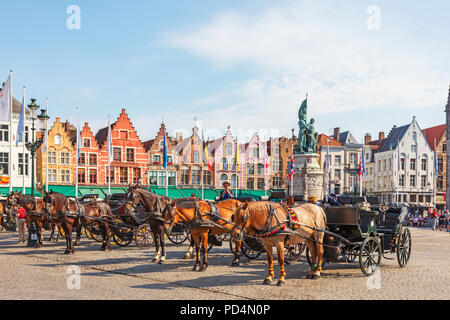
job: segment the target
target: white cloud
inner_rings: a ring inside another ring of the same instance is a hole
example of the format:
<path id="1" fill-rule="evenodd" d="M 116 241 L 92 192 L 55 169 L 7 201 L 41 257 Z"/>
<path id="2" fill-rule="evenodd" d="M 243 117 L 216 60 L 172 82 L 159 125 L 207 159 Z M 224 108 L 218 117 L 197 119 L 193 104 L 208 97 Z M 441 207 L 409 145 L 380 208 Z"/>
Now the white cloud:
<path id="1" fill-rule="evenodd" d="M 383 30 L 378 34 L 365 29 L 365 22 L 361 24 L 361 30 L 352 30 L 330 21 L 330 17 L 311 8 L 296 5 L 280 8 L 271 8 L 255 13 L 224 12 L 214 17 L 208 22 L 200 25 L 193 29 L 165 34 L 165 42 L 169 45 L 205 58 L 217 67 L 226 68 L 252 67 L 253 75 L 234 85 L 234 89 L 199 98 L 193 105 L 210 104 L 223 107 L 210 109 L 202 115 L 207 119 L 229 119 L 235 126 L 247 128 L 252 120 L 260 127 L 285 127 L 294 123 L 298 107 L 307 91 L 309 95 L 310 115 L 315 116 L 331 113 L 391 106 L 397 108 L 422 108 L 442 104 L 442 92 L 446 92 L 449 76 L 448 71 L 434 67 L 419 54 L 402 48 L 401 41 L 408 41 L 412 39 L 398 39 L 398 46 L 392 46 L 395 30 Z M 365 9 L 360 15 L 366 15 Z M 436 66 L 440 62 L 432 61 Z"/>

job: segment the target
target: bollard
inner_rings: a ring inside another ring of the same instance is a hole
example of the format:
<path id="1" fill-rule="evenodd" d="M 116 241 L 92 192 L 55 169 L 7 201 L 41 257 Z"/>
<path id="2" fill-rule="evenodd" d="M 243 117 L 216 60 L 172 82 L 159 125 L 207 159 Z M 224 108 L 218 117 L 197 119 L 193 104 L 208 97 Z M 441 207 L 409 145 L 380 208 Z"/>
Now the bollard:
<path id="1" fill-rule="evenodd" d="M 28 230 L 28 240 L 27 247 L 32 247 L 37 248 L 38 246 L 38 241 L 37 228 L 34 222 L 32 222 L 29 227 Z"/>

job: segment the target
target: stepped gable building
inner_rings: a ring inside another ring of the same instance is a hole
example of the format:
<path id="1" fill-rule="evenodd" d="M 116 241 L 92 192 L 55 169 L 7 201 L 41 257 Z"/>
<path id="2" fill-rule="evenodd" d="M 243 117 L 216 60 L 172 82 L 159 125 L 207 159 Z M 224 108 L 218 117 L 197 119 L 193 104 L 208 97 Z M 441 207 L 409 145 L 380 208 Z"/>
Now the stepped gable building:
<path id="1" fill-rule="evenodd" d="M 112 161 L 110 165 L 111 173 L 112 186 L 126 186 L 140 182 L 143 184 L 148 184 L 148 180 L 145 174 L 148 167 L 148 156 L 143 144 L 140 140 L 138 135 L 130 119 L 127 114 L 124 108 L 116 121 L 111 124 L 112 144 Z M 99 146 L 101 153 L 99 160 L 99 170 L 106 170 L 108 163 L 107 143 L 108 131 L 108 126 L 98 131 L 95 137 Z"/>
<path id="2" fill-rule="evenodd" d="M 200 188 L 202 179 L 206 182 L 211 181 L 209 184 L 213 183 L 210 178 L 208 179 L 211 175 L 207 167 L 203 150 L 203 142 L 199 135 L 198 126 L 194 125 L 191 136 L 182 140 L 181 134 L 177 134 L 177 141 L 179 141 L 175 148 L 175 153 L 178 165 L 178 184 L 182 187 L 187 187 Z M 203 166 L 203 174 L 202 171 L 202 164 Z M 208 183 L 203 184 L 208 186 Z"/>
<path id="3" fill-rule="evenodd" d="M 447 156 L 446 152 L 447 148 L 446 129 L 446 124 L 441 124 L 443 125 L 436 126 L 422 130 L 425 136 L 430 147 L 430 149 L 434 151 L 434 146 L 436 142 L 437 159 L 438 171 L 436 178 L 436 205 L 438 209 L 443 210 L 445 206 L 446 188 L 447 183 L 446 179 L 447 171 L 446 173 L 447 161 Z"/>
<path id="4" fill-rule="evenodd" d="M 100 164 L 101 152 L 96 139 L 87 122 L 86 122 L 80 133 L 80 157 L 78 163 L 78 185 L 90 185 L 107 184 L 107 177 L 105 176 L 108 168 L 101 168 Z M 76 131 L 75 133 L 75 137 L 72 137 L 76 149 Z"/>
<path id="5" fill-rule="evenodd" d="M 165 124 L 163 122 L 155 138 L 147 141 L 143 143 L 145 149 L 147 153 L 148 161 L 148 181 L 151 186 L 164 187 L 166 186 L 166 171 L 163 166 L 164 146 L 164 134 L 166 137 L 167 150 L 168 158 L 168 166 L 167 170 L 168 174 L 168 186 L 177 186 L 178 176 L 177 167 L 175 161 L 175 153 L 176 139 L 169 137 Z"/>
<path id="6" fill-rule="evenodd" d="M 270 181 L 271 169 L 269 165 L 271 160 L 267 152 L 267 143 L 260 140 L 259 136 L 256 132 L 250 140 L 250 141 L 243 146 L 243 152 L 241 152 L 241 162 L 243 158 L 247 165 L 245 178 L 246 180 L 246 189 L 253 190 L 268 190 L 270 186 Z"/>
<path id="7" fill-rule="evenodd" d="M 374 155 L 383 145 L 386 141 L 385 132 L 379 132 L 378 140 L 372 140 L 371 134 L 366 134 L 364 140 L 364 148 L 366 171 L 366 175 L 363 180 L 363 194 L 367 194 L 375 191 L 375 168 Z"/>
<path id="8" fill-rule="evenodd" d="M 76 128 L 67 121 L 63 124 L 60 120 L 60 118 L 56 118 L 48 133 L 48 162 L 44 150 L 44 144 L 39 148 L 36 155 L 36 182 L 45 185 L 48 179 L 48 184 L 57 185 L 75 185 L 76 148 L 73 144 L 73 136 L 76 136 Z M 46 175 L 46 166 L 48 164 L 48 177 Z"/>
<path id="9" fill-rule="evenodd" d="M 209 143 L 208 144 L 208 151 L 210 155 L 210 161 L 212 164 L 214 176 L 214 185 L 216 189 L 222 189 L 225 181 L 230 182 L 232 188 L 235 189 L 239 188 L 240 189 L 245 188 L 244 182 L 245 172 L 245 163 L 242 158 L 243 151 L 240 148 L 239 172 L 237 169 L 235 161 L 236 157 L 236 140 L 229 129 L 224 136 Z"/>
<path id="10" fill-rule="evenodd" d="M 270 189 L 287 189 L 289 181 L 288 182 L 288 177 L 290 170 L 291 162 L 291 158 L 293 154 L 294 149 L 297 143 L 297 138 L 293 130 L 293 134 L 291 138 L 284 137 L 276 138 L 272 138 L 267 142 L 268 154 L 270 158 L 271 175 L 270 176 Z"/>

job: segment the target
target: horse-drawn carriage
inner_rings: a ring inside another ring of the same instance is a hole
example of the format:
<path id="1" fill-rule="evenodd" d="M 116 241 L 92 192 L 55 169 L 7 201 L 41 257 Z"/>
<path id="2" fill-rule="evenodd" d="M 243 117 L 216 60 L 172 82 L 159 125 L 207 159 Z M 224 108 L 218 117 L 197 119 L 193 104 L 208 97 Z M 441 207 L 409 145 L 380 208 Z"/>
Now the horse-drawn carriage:
<path id="1" fill-rule="evenodd" d="M 365 206 L 339 207 L 325 207 L 325 211 L 327 218 L 327 228 L 324 239 L 324 263 L 340 263 L 344 262 L 353 263 L 358 257 L 359 265 L 363 273 L 367 276 L 371 275 L 378 267 L 383 257 L 392 260 L 384 255 L 388 253 L 396 253 L 398 263 L 401 267 L 405 267 L 409 261 L 411 250 L 411 235 L 409 229 L 403 226 L 407 212 L 406 208 L 382 208 L 370 206 L 367 202 Z M 307 249 L 306 256 L 309 263 L 311 266 L 311 261 L 309 249 Z"/>

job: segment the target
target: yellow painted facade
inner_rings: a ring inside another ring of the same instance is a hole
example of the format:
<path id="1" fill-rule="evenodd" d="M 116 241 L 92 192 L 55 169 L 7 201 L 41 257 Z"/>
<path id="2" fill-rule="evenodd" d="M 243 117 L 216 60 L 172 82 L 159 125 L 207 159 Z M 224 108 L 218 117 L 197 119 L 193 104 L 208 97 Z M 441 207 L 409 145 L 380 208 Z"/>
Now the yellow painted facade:
<path id="1" fill-rule="evenodd" d="M 48 133 L 48 155 L 49 161 L 48 166 L 49 184 L 68 185 L 74 185 L 74 173 L 76 165 L 76 149 L 72 142 L 71 133 L 76 135 L 76 129 L 67 122 L 62 124 L 59 117 L 56 119 Z M 46 154 L 43 144 L 38 150 L 36 156 L 36 168 L 37 182 L 44 186 L 47 180 L 46 173 L 46 167 L 47 163 Z"/>

